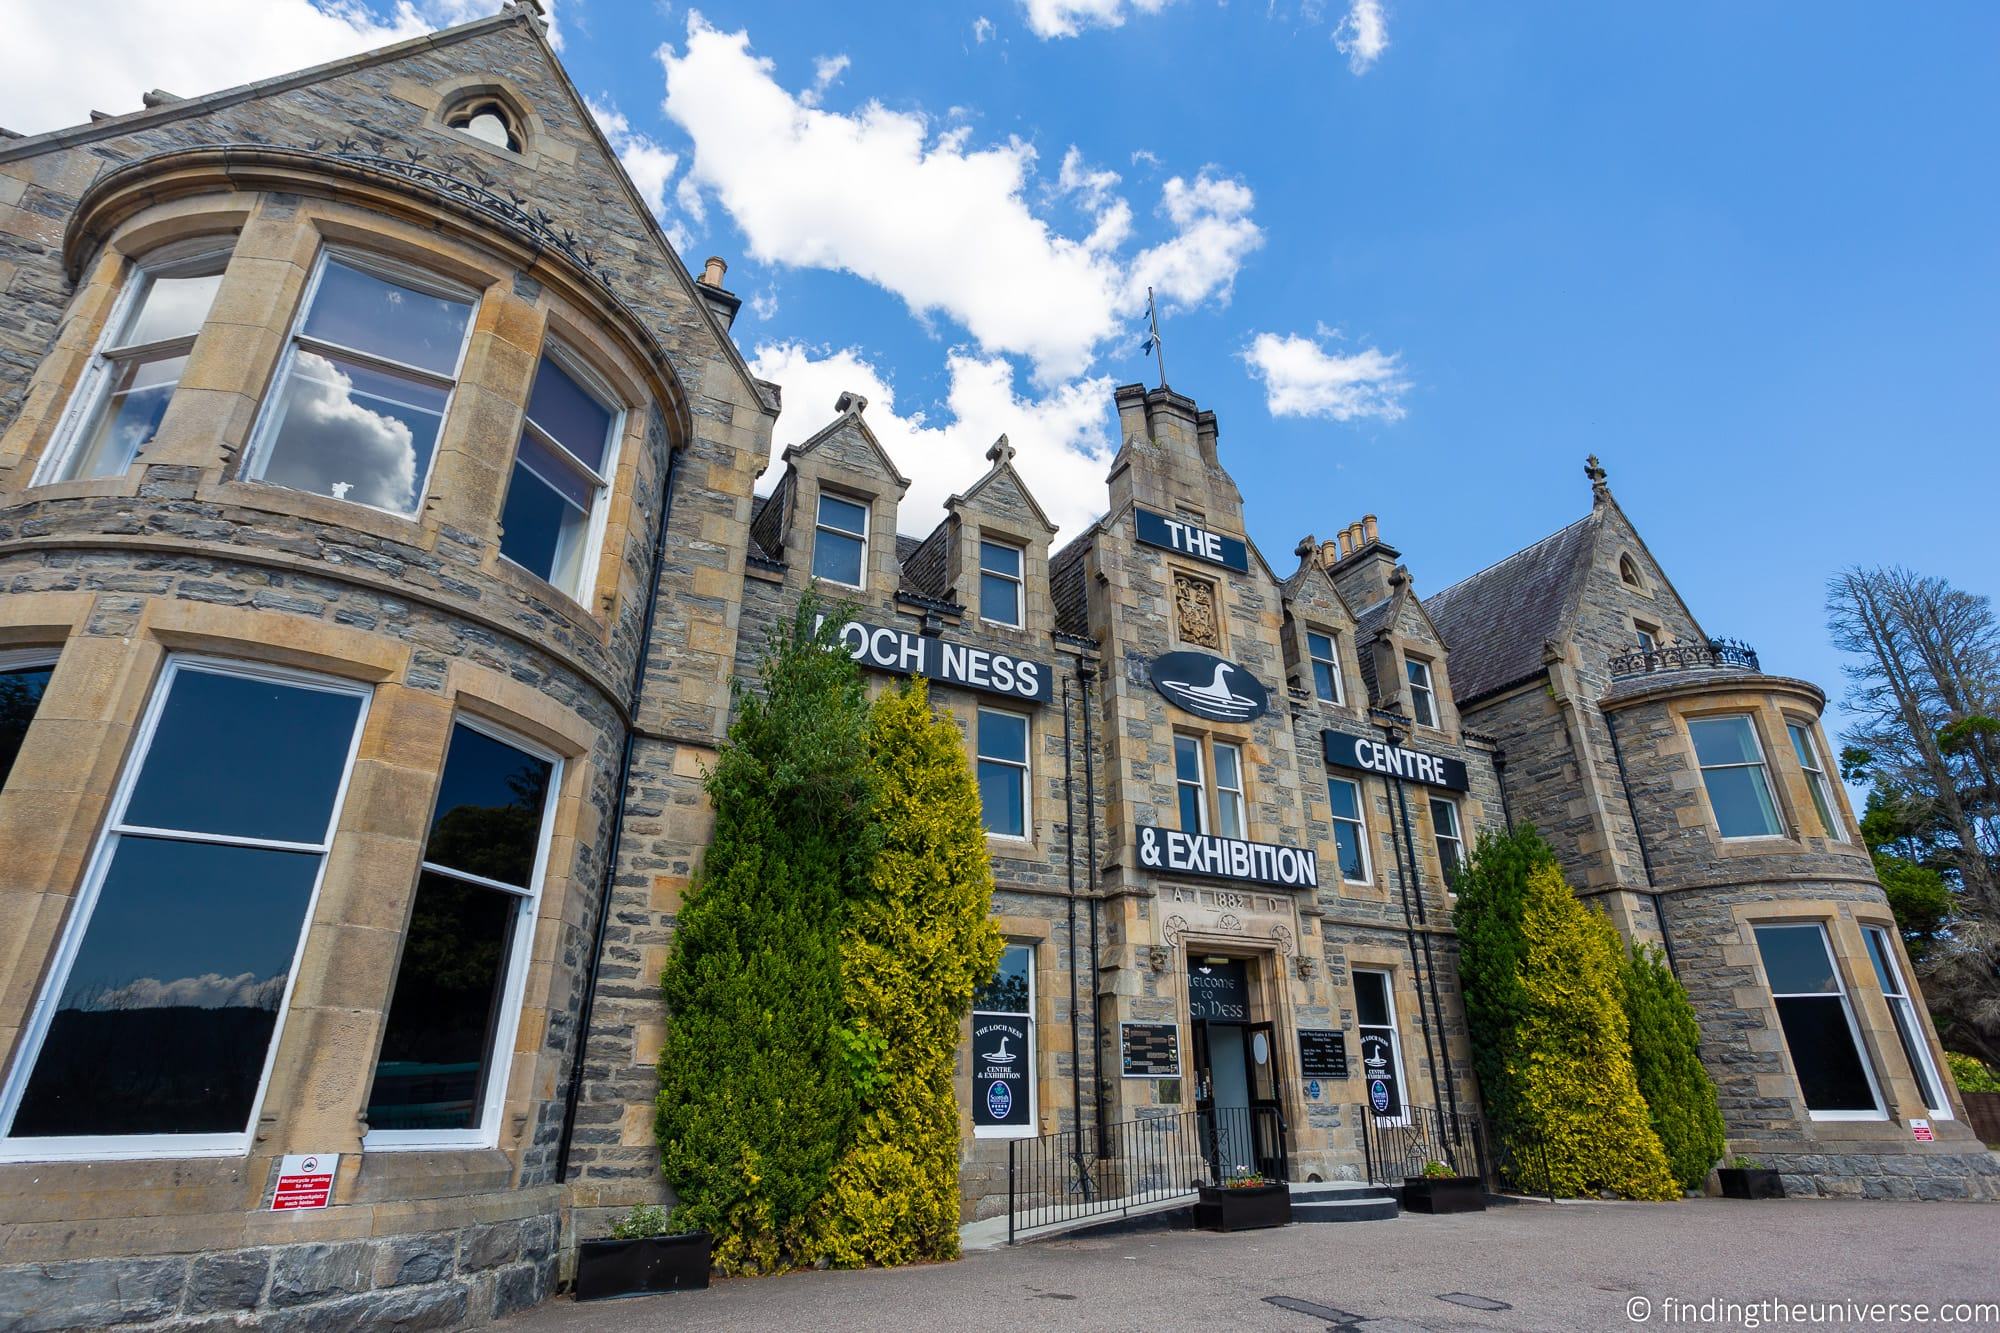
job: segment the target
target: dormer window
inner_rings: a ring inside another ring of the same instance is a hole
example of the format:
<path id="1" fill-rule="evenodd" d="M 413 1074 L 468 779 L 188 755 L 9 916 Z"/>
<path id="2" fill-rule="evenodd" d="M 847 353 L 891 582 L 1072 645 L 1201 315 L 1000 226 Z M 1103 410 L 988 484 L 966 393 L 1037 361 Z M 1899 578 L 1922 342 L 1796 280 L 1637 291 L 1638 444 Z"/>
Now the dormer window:
<path id="1" fill-rule="evenodd" d="M 815 578 L 857 589 L 863 588 L 868 517 L 866 505 L 823 492 L 819 496 L 811 568 Z"/>
<path id="2" fill-rule="evenodd" d="M 445 113 L 442 118 L 445 125 L 495 147 L 517 153 L 522 151 L 523 141 L 515 114 L 499 99 L 489 96 L 470 98 Z"/>
<path id="3" fill-rule="evenodd" d="M 1330 632 L 1309 631 L 1306 636 L 1313 677 L 1313 686 L 1316 697 L 1321 701 L 1338 705 L 1342 702 L 1340 670 L 1334 637 Z"/>
<path id="4" fill-rule="evenodd" d="M 983 539 L 979 542 L 979 612 L 982 619 L 995 624 L 1017 627 L 1022 623 L 1023 550 L 1019 546 Z"/>
<path id="5" fill-rule="evenodd" d="M 1438 726 L 1434 687 L 1430 665 L 1426 662 L 1412 658 L 1406 660 L 1406 671 L 1413 719 L 1419 725 L 1434 728 Z"/>

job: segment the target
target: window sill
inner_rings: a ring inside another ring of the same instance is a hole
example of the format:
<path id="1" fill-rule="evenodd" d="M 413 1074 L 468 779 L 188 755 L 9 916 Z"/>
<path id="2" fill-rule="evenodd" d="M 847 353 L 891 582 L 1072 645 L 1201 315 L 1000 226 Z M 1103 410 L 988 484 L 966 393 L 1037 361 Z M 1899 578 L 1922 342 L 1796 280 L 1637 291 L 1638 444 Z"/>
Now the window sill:
<path id="1" fill-rule="evenodd" d="M 475 1131 L 371 1131 L 362 1138 L 363 1153 L 392 1153 L 458 1151 L 464 1152 L 493 1150 L 496 1146 L 496 1136 Z"/>
<path id="2" fill-rule="evenodd" d="M 402 515 L 352 501 L 341 500 L 254 479 L 228 479 L 198 486 L 195 497 L 323 523 L 329 526 L 362 531 L 387 540 L 415 547 L 425 547 L 423 509 L 414 514 Z"/>
<path id="3" fill-rule="evenodd" d="M 999 843 L 1023 849 L 1032 850 L 1036 844 L 1035 839 L 1029 836 L 1004 834 L 988 831 L 985 835 L 989 843 Z"/>
<path id="4" fill-rule="evenodd" d="M 176 1146 L 166 1139 L 145 1139 L 127 1146 L 119 1146 L 120 1140 L 111 1138 L 50 1138 L 45 1140 L 11 1139 L 0 1143 L 0 1164 L 48 1162 L 212 1159 L 248 1156 L 249 1146 L 248 1136 L 232 1136 L 236 1141 L 226 1144 Z"/>
<path id="5" fill-rule="evenodd" d="M 1885 1111 L 1808 1111 L 1808 1120 L 1818 1123 L 1886 1123 L 1890 1119 Z"/>

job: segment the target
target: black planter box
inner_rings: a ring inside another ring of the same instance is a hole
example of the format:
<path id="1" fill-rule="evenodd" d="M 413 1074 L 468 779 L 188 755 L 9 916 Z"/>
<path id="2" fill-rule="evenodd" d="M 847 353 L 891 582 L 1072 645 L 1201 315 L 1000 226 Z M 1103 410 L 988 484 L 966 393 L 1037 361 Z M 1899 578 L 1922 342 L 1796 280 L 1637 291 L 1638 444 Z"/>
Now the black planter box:
<path id="1" fill-rule="evenodd" d="M 1720 1168 L 1717 1172 L 1722 1197 L 1747 1200 L 1785 1198 L 1786 1194 L 1779 1171 L 1769 1169 L 1744 1168 Z"/>
<path id="2" fill-rule="evenodd" d="M 1406 1177 L 1401 1196 L 1401 1205 L 1406 1211 L 1436 1215 L 1480 1211 L 1486 1208 L 1483 1182 L 1478 1177 L 1449 1176 L 1445 1177 Z"/>
<path id="3" fill-rule="evenodd" d="M 624 1240 L 611 1239 L 580 1242 L 575 1282 L 575 1299 L 586 1301 L 678 1290 L 706 1289 L 709 1284 L 712 1239 L 708 1232 L 698 1232 Z"/>
<path id="4" fill-rule="evenodd" d="M 1289 1225 L 1291 1219 L 1291 1199 L 1288 1185 L 1282 1182 L 1234 1188 L 1200 1185 L 1196 1214 L 1197 1225 L 1203 1229 L 1227 1232 Z"/>

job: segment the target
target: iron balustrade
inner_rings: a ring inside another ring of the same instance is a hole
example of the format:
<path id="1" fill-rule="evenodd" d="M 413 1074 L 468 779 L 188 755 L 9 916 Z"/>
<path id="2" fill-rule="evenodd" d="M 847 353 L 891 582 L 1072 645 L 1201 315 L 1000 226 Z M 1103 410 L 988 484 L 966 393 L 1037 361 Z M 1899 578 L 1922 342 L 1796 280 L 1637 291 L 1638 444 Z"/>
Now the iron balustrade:
<path id="1" fill-rule="evenodd" d="M 1234 1174 L 1255 1173 L 1283 1181 L 1287 1165 L 1282 1121 L 1274 1107 L 1241 1107 L 1172 1112 L 1106 1125 L 1101 1156 L 1093 1131 L 1067 1130 L 1008 1142 L 1008 1243 L 1014 1243 L 1019 1233 L 1104 1217 L 1128 1216 L 1133 1210 L 1196 1196 L 1202 1184 L 1219 1184 Z"/>
<path id="2" fill-rule="evenodd" d="M 1657 672 L 1683 670 L 1739 670 L 1758 672 L 1761 668 L 1757 653 L 1748 645 L 1736 640 L 1717 639 L 1704 642 L 1655 646 L 1649 649 L 1641 648 L 1613 655 L 1608 660 L 1608 670 L 1614 679 Z"/>
<path id="3" fill-rule="evenodd" d="M 1545 1143 L 1533 1132 L 1522 1128 L 1511 1133 L 1487 1124 L 1477 1113 L 1422 1106 L 1406 1106 L 1397 1117 L 1378 1116 L 1365 1104 L 1356 1105 L 1368 1178 L 1374 1184 L 1399 1185 L 1409 1178 L 1421 1176 L 1431 1162 L 1443 1163 L 1450 1175 L 1477 1178 L 1487 1192 L 1512 1191 L 1555 1197 Z"/>

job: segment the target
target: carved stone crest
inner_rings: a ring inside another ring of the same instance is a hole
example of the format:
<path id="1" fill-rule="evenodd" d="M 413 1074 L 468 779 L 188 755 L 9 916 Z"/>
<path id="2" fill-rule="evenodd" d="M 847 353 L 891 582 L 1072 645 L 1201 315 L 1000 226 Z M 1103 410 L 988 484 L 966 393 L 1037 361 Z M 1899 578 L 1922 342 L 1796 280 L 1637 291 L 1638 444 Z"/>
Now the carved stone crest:
<path id="1" fill-rule="evenodd" d="M 1216 649 L 1222 646 L 1214 585 L 1177 573 L 1173 580 L 1176 615 L 1179 637 L 1183 642 Z"/>

